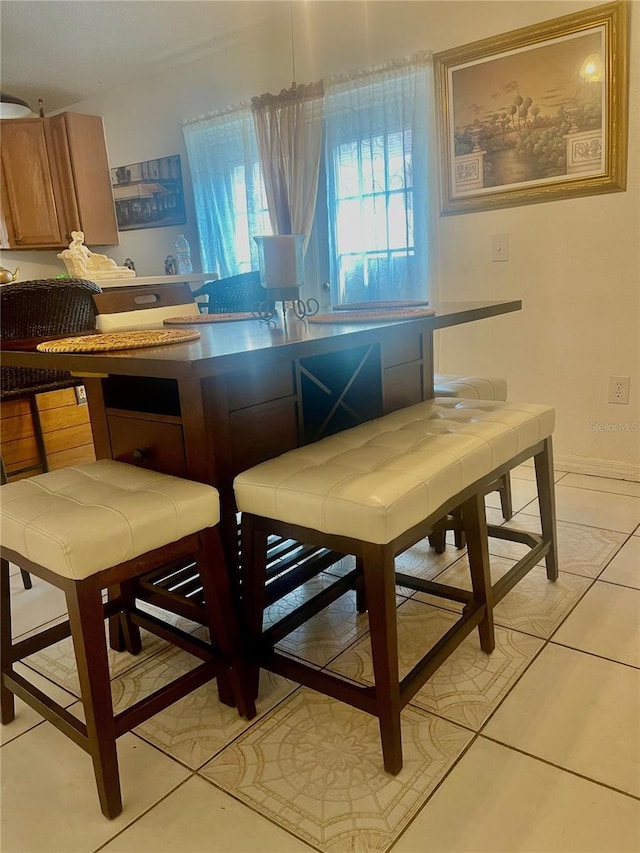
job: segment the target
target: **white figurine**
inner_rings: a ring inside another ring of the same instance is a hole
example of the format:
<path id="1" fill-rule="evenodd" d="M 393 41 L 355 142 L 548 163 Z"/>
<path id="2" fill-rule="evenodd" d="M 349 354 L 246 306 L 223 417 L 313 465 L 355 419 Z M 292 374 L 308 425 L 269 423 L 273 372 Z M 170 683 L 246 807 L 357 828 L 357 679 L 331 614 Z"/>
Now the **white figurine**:
<path id="1" fill-rule="evenodd" d="M 62 259 L 69 275 L 75 278 L 82 278 L 91 280 L 129 278 L 135 277 L 136 271 L 124 266 L 118 266 L 114 261 L 103 254 L 91 252 L 84 244 L 84 233 L 80 231 L 72 231 L 72 240 L 68 247 L 56 256 Z"/>

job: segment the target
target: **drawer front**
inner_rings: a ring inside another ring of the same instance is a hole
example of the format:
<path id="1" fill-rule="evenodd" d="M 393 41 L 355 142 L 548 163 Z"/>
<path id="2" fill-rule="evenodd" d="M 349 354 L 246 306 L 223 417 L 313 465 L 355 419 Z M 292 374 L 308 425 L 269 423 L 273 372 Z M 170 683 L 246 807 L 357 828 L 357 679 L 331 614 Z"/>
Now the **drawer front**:
<path id="1" fill-rule="evenodd" d="M 271 364 L 269 367 L 243 371 L 231 374 L 227 378 L 228 408 L 232 411 L 256 405 L 292 395 L 294 393 L 292 368 L 289 362 Z"/>
<path id="2" fill-rule="evenodd" d="M 108 420 L 112 457 L 117 460 L 137 465 L 175 476 L 186 476 L 186 462 L 182 430 L 181 425 L 158 422 L 146 419 L 139 419 L 109 415 Z"/>
<path id="3" fill-rule="evenodd" d="M 402 336 L 397 336 L 383 340 L 381 347 L 381 359 L 383 367 L 389 367 L 418 360 L 422 358 L 422 347 L 421 334 L 413 334 Z"/>
<path id="4" fill-rule="evenodd" d="M 2 458 L 8 475 L 10 476 L 16 471 L 41 464 L 39 449 L 34 435 L 27 437 L 14 440 L 2 443 Z"/>
<path id="5" fill-rule="evenodd" d="M 423 398 L 423 376 L 422 363 L 415 363 L 404 364 L 384 370 L 383 387 L 384 414 L 421 402 Z"/>
<path id="6" fill-rule="evenodd" d="M 294 397 L 276 401 L 244 409 L 230 413 L 229 423 L 232 446 L 233 470 L 234 475 L 255 465 L 279 455 L 298 446 L 297 404 Z"/>

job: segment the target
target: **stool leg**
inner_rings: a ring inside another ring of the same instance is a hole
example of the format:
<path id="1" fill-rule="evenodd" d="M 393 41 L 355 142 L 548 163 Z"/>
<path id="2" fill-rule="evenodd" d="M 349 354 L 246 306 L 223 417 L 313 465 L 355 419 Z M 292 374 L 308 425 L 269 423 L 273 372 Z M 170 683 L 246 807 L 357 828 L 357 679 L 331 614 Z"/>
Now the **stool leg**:
<path id="1" fill-rule="evenodd" d="M 12 671 L 11 654 L 12 645 L 11 638 L 11 615 L 9 563 L 3 558 L 0 562 L 0 664 L 2 673 Z M 14 694 L 5 686 L 4 680 L 0 675 L 0 721 L 4 724 L 12 722 L 15 716 L 15 705 Z"/>
<path id="2" fill-rule="evenodd" d="M 357 571 L 355 588 L 356 594 L 356 608 L 358 613 L 366 613 L 367 611 L 366 591 L 364 581 L 362 558 L 356 557 L 356 569 Z"/>
<path id="3" fill-rule="evenodd" d="M 257 527 L 255 517 L 243 512 L 241 524 L 241 542 L 242 562 L 241 575 L 242 593 L 241 602 L 243 634 L 245 638 L 245 649 L 248 660 L 248 682 L 251 697 L 257 697 L 259 682 L 259 664 L 265 596 L 267 544 L 267 533 Z"/>
<path id="4" fill-rule="evenodd" d="M 102 812 L 108 818 L 113 818 L 122 812 L 122 804 L 116 746 L 116 739 L 104 627 L 104 617 L 100 589 L 89 582 L 78 581 L 66 589 L 67 604 L 87 727 L 88 749 L 93 761 L 95 778 Z"/>
<path id="5" fill-rule="evenodd" d="M 122 603 L 122 611 L 115 619 L 117 625 L 118 643 L 122 646 L 115 651 L 128 651 L 130 655 L 139 655 L 142 650 L 142 639 L 140 635 L 140 628 L 131 621 L 129 612 L 135 605 L 136 598 L 134 582 L 129 580 L 121 583 L 119 588 L 115 586 L 109 593 L 109 597 L 118 595 Z M 111 648 L 115 649 L 112 633 L 114 627 L 109 619 L 109 637 L 111 641 Z"/>
<path id="6" fill-rule="evenodd" d="M 486 607 L 485 614 L 478 626 L 481 649 L 487 653 L 492 652 L 495 647 L 495 640 L 493 616 L 493 605 L 485 506 L 483 494 L 475 494 L 461 506 L 466 536 L 473 592 L 476 603 L 484 603 Z"/>
<path id="7" fill-rule="evenodd" d="M 456 548 L 460 550 L 466 546 L 466 538 L 461 509 L 457 508 L 451 513 L 455 520 L 454 533 L 454 543 Z"/>
<path id="8" fill-rule="evenodd" d="M 377 714 L 379 720 L 385 771 L 395 775 L 403 768 L 400 716 L 401 707 L 400 701 L 394 556 L 387 546 L 365 544 L 364 573 L 369 619 Z"/>
<path id="9" fill-rule="evenodd" d="M 120 612 L 108 618 L 108 629 L 109 645 L 112 650 L 119 652 L 124 651 L 126 647 L 125 636 Z M 110 601 L 120 596 L 120 589 L 118 586 L 108 587 L 108 598 Z"/>
<path id="10" fill-rule="evenodd" d="M 558 559 L 554 480 L 552 446 L 552 441 L 550 437 L 545 440 L 543 450 L 538 454 L 534 458 L 543 540 L 550 543 L 550 550 L 546 557 L 546 569 L 548 579 L 555 581 L 558 577 Z"/>
<path id="11" fill-rule="evenodd" d="M 218 687 L 221 700 L 227 704 L 237 705 L 239 713 L 247 719 L 252 719 L 256 714 L 255 703 L 250 684 L 249 674 L 242 653 L 237 610 L 232 601 L 230 582 L 221 540 L 218 530 L 209 528 L 200 533 L 201 547 L 196 555 L 196 559 L 204 591 L 205 605 L 210 629 L 212 645 L 216 642 L 223 655 L 229 659 L 231 664 L 230 672 L 218 675 Z"/>

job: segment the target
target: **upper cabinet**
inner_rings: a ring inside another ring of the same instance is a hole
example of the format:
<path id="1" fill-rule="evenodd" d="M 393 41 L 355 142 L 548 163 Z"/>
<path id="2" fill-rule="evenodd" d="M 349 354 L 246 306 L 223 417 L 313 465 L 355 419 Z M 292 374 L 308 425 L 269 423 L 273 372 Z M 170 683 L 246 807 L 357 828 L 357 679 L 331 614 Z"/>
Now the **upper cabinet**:
<path id="1" fill-rule="evenodd" d="M 2 174 L 2 218 L 4 227 L 0 227 L 1 248 L 24 249 L 66 247 L 71 240 L 71 231 L 83 231 L 87 245 L 113 245 L 119 242 L 102 119 L 101 117 L 67 112 L 53 117 L 6 120 L 0 121 L 0 143 Z"/>

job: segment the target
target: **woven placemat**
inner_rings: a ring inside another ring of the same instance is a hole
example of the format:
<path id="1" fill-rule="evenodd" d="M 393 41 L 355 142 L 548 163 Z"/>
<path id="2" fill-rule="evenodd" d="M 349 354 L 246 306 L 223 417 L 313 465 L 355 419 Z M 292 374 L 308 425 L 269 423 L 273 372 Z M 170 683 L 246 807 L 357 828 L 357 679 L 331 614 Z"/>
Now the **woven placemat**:
<path id="1" fill-rule="evenodd" d="M 245 320 L 255 318 L 254 314 L 250 312 L 242 312 L 240 313 L 200 314 L 200 315 L 171 317 L 163 320 L 164 325 L 184 325 L 199 324 Z"/>
<path id="2" fill-rule="evenodd" d="M 382 322 L 398 319 L 411 319 L 435 315 L 434 309 L 422 308 L 405 308 L 403 309 L 343 311 L 312 316 L 307 318 L 309 323 L 323 323 L 334 324 Z"/>
<path id="3" fill-rule="evenodd" d="M 376 301 L 364 302 L 346 303 L 332 306 L 332 311 L 357 310 L 378 310 L 395 309 L 424 306 L 429 305 L 428 300 L 389 300 L 385 301 Z"/>
<path id="4" fill-rule="evenodd" d="M 194 340 L 200 338 L 200 333 L 194 330 L 136 330 L 72 337 L 43 342 L 37 345 L 36 349 L 43 352 L 56 353 L 82 353 L 101 352 L 158 346 Z"/>

